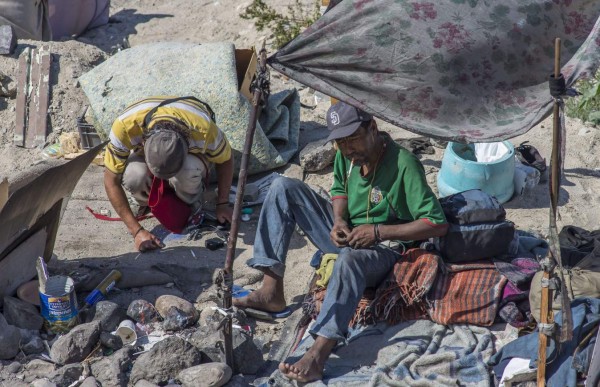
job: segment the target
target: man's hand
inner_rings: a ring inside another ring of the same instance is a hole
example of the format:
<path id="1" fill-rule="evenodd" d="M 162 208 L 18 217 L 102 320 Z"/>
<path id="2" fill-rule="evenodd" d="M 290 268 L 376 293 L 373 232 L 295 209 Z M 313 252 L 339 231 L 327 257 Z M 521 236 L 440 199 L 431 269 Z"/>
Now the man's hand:
<path id="1" fill-rule="evenodd" d="M 222 224 L 223 223 L 227 222 L 231 224 L 232 222 L 233 208 L 232 208 L 227 204 L 223 204 L 225 205 L 217 205 L 216 209 L 216 213 L 217 221 Z"/>
<path id="2" fill-rule="evenodd" d="M 348 236 L 347 240 L 349 246 L 355 249 L 367 248 L 373 246 L 376 241 L 375 233 L 375 229 L 373 224 L 366 224 L 355 227 Z"/>
<path id="3" fill-rule="evenodd" d="M 138 251 L 143 252 L 162 248 L 164 246 L 160 240 L 154 235 L 148 231 L 143 229 L 137 233 L 134 238 L 135 245 Z"/>
<path id="4" fill-rule="evenodd" d="M 336 221 L 334 224 L 330 233 L 330 237 L 333 243 L 338 247 L 344 247 L 348 245 L 348 236 L 352 233 L 348 225 L 345 221 Z"/>

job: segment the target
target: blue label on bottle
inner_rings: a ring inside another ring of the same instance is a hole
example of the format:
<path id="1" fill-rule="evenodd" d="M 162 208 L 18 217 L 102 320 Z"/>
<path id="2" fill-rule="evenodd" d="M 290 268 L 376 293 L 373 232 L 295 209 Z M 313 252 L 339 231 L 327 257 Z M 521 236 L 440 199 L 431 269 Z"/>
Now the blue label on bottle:
<path id="1" fill-rule="evenodd" d="M 90 293 L 85 299 L 85 303 L 91 306 L 104 299 L 105 298 L 101 291 L 97 289 L 96 289 Z"/>

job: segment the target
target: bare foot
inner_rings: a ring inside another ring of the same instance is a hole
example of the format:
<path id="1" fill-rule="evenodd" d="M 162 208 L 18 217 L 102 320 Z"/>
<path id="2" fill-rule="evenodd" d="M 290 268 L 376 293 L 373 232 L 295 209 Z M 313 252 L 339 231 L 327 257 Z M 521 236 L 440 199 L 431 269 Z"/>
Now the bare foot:
<path id="1" fill-rule="evenodd" d="M 234 306 L 242 308 L 252 308 L 269 312 L 279 312 L 286 308 L 286 302 L 283 293 L 275 293 L 266 291 L 262 288 L 252 292 L 248 296 L 241 298 L 234 298 L 232 301 Z"/>
<path id="2" fill-rule="evenodd" d="M 322 379 L 324 367 L 324 360 L 321 365 L 320 363 L 310 349 L 299 361 L 291 365 L 287 363 L 280 363 L 279 370 L 282 374 L 288 378 L 296 380 L 303 383 L 306 383 Z"/>
<path id="3" fill-rule="evenodd" d="M 319 336 L 313 345 L 304 355 L 299 361 L 291 365 L 287 363 L 280 363 L 279 367 L 279 371 L 285 376 L 303 383 L 306 383 L 322 379 L 325 364 L 332 350 L 338 342 L 334 340 Z"/>

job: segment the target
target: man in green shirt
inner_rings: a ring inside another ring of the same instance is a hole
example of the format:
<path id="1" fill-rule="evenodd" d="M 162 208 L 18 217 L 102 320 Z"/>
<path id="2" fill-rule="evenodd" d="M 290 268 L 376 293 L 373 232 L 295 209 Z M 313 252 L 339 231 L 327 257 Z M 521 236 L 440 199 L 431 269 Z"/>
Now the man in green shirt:
<path id="1" fill-rule="evenodd" d="M 423 167 L 412 154 L 395 143 L 387 133 L 380 132 L 372 116 L 345 103 L 338 103 L 330 108 L 327 114 L 327 121 L 330 132 L 328 139 L 336 142 L 338 149 L 334 165 L 334 181 L 331 191 L 332 203 L 321 197 L 300 181 L 281 177 L 273 183 L 262 208 L 254 245 L 254 256 L 247 262 L 250 266 L 264 270 L 263 287 L 242 298 L 234 299 L 234 306 L 259 309 L 276 314 L 286 307 L 283 284 L 284 265 L 292 233 L 296 224 L 304 231 L 309 239 L 324 253 L 337 253 L 338 257 L 328 284 L 326 297 L 311 332 L 316 338 L 314 344 L 299 361 L 293 364 L 281 363 L 278 369 L 288 377 L 305 383 L 322 378 L 325 362 L 338 342 L 345 341 L 349 323 L 366 287 L 376 287 L 387 275 L 406 248 L 414 246 L 414 242 L 444 235 L 448 229 L 441 206 L 426 181 Z M 390 241 L 399 242 L 400 250 L 389 247 Z"/>

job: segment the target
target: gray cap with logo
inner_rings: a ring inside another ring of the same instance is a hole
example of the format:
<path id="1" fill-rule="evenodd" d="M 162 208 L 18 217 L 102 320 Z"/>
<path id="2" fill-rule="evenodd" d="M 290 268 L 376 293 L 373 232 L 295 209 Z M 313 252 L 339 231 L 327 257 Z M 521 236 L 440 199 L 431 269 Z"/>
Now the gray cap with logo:
<path id="1" fill-rule="evenodd" d="M 364 122 L 370 122 L 373 117 L 367 113 L 343 102 L 338 102 L 330 107 L 327 113 L 327 124 L 330 134 L 326 140 L 329 141 L 351 136 Z"/>
<path id="2" fill-rule="evenodd" d="M 167 180 L 176 175 L 180 170 L 183 165 L 186 156 L 188 152 L 188 147 L 186 141 L 181 134 L 170 130 L 160 130 L 150 135 L 144 144 L 144 151 L 146 163 L 152 174 L 156 177 L 162 179 Z"/>

